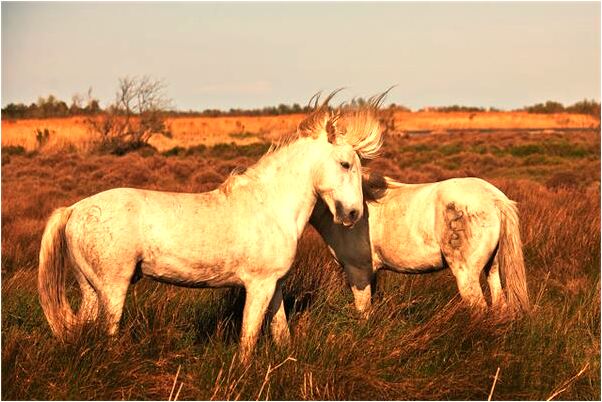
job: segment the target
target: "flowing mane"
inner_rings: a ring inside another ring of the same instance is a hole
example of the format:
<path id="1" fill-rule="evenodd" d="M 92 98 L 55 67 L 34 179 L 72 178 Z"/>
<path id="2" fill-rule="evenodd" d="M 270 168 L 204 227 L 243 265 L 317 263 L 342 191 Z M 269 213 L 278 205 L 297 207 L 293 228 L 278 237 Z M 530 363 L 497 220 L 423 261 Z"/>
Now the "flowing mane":
<path id="1" fill-rule="evenodd" d="M 329 104 L 332 99 L 340 90 L 336 90 L 330 93 L 323 102 L 319 104 L 320 94 L 314 95 L 310 100 L 309 105 L 313 104 L 313 109 L 299 124 L 297 130 L 289 135 L 285 135 L 272 145 L 256 164 L 243 171 L 235 169 L 223 183 L 219 186 L 219 190 L 226 194 L 230 194 L 233 188 L 252 181 L 256 168 L 277 151 L 295 142 L 301 138 L 317 138 L 323 135 L 332 140 L 344 141 L 351 145 L 362 159 L 372 159 L 377 157 L 383 142 L 383 133 L 384 129 L 379 120 L 378 111 L 388 91 L 370 98 L 366 103 L 359 106 L 345 104 L 333 109 Z"/>
<path id="2" fill-rule="evenodd" d="M 362 186 L 364 198 L 367 202 L 378 202 L 387 194 L 387 190 L 392 189 L 399 188 L 406 185 L 392 178 L 364 167 L 362 177 Z"/>
<path id="3" fill-rule="evenodd" d="M 373 159 L 377 157 L 383 142 L 383 135 L 384 129 L 379 120 L 379 109 L 389 90 L 372 97 L 364 104 L 358 106 L 350 104 L 343 104 L 337 108 L 331 109 L 328 104 L 338 90 L 331 93 L 321 105 L 317 106 L 319 96 L 315 96 L 314 110 L 299 124 L 296 136 L 315 136 L 325 133 L 331 136 L 337 135 L 354 148 L 362 159 Z"/>
<path id="4" fill-rule="evenodd" d="M 345 141 L 353 147 L 362 159 L 373 159 L 379 156 L 380 149 L 383 143 L 383 136 L 384 128 L 381 123 L 379 117 L 379 109 L 389 89 L 381 94 L 371 97 L 365 104 L 358 106 L 344 105 L 339 108 L 340 118 L 339 126 L 342 131 Z"/>

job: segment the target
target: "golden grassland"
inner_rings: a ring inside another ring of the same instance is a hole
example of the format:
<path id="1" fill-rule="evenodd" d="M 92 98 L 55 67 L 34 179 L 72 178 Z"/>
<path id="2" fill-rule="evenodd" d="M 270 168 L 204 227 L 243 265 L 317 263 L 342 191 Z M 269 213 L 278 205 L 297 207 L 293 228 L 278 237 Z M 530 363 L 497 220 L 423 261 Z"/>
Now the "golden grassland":
<path id="1" fill-rule="evenodd" d="M 429 131 L 440 130 L 469 130 L 492 129 L 552 129 L 575 128 L 596 128 L 600 123 L 593 116 L 567 113 L 551 114 L 536 114 L 524 112 L 451 112 L 447 113 L 437 112 L 395 112 L 395 125 L 402 131 L 410 131 L 425 130 Z"/>
<path id="2" fill-rule="evenodd" d="M 101 155 L 77 150 L 25 152 L 2 148 L 2 399 L 166 399 L 180 389 L 178 399 L 247 399 L 404 400 L 475 399 L 520 400 L 564 399 L 600 401 L 600 129 L 531 132 L 514 130 L 397 136 L 387 137 L 382 157 L 369 163 L 371 168 L 406 182 L 426 182 L 473 175 L 489 180 L 518 202 L 532 314 L 514 322 L 499 323 L 489 318 L 472 319 L 460 301 L 450 270 L 420 276 L 380 272 L 371 317 L 364 321 L 354 311 L 351 293 L 342 273 L 315 232 L 308 227 L 301 240 L 296 259 L 285 282 L 284 297 L 293 342 L 286 348 L 276 349 L 265 330 L 249 368 L 241 367 L 235 360 L 245 292 L 238 289 L 184 289 L 143 279 L 130 289 L 118 337 L 110 340 L 93 327 L 84 329 L 76 342 L 62 345 L 52 337 L 38 301 L 36 283 L 39 245 L 45 222 L 52 210 L 106 189 L 123 186 L 173 191 L 206 191 L 216 188 L 234 168 L 252 165 L 268 147 L 268 143 L 238 144 L 227 135 L 239 119 L 247 131 L 261 130 L 241 118 L 221 119 L 225 144 L 189 148 L 176 153 L 144 150 L 123 156 Z M 179 121 L 191 138 L 204 120 L 197 118 Z M 70 299 L 77 305 L 78 290 L 72 281 Z M 269 119 L 276 128 L 282 120 Z"/>
<path id="3" fill-rule="evenodd" d="M 293 131 L 304 116 L 300 114 L 275 116 L 234 116 L 212 117 L 179 117 L 167 119 L 173 135 L 173 139 L 157 136 L 151 139 L 151 144 L 161 151 L 170 149 L 176 146 L 189 147 L 201 144 L 208 145 L 233 142 L 237 144 L 245 144 L 264 141 L 272 141 L 282 135 Z M 539 129 L 594 128 L 600 125 L 599 121 L 591 116 L 565 113 L 555 114 L 534 114 L 523 112 L 452 112 L 448 113 L 434 112 L 407 112 L 397 111 L 394 115 L 394 130 L 398 132 L 420 131 L 472 130 L 495 129 Z M 87 128 L 83 116 L 70 118 L 2 120 L 2 146 L 19 145 L 33 151 L 38 145 L 36 139 L 36 130 L 49 129 L 50 139 L 44 147 L 48 150 L 60 150 L 71 144 L 82 150 L 86 150 L 94 139 Z"/>

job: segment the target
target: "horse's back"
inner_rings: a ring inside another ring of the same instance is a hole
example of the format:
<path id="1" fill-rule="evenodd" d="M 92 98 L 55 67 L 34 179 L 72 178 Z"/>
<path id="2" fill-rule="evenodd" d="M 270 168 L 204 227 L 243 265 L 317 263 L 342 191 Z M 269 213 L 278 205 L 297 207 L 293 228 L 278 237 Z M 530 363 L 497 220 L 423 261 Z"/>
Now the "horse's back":
<path id="1" fill-rule="evenodd" d="M 143 198 L 140 190 L 129 188 L 116 188 L 101 192 L 81 200 L 77 202 L 70 207 L 72 211 L 70 220 L 67 229 L 71 232 L 79 228 L 98 229 L 94 226 L 105 223 L 109 223 L 114 226 L 122 224 L 126 220 L 131 224 L 131 219 L 135 217 L 140 208 Z"/>
<path id="2" fill-rule="evenodd" d="M 487 203 L 499 200 L 508 201 L 507 196 L 499 189 L 490 183 L 482 179 L 474 177 L 468 177 L 466 178 L 454 178 L 435 183 L 437 191 L 438 198 L 444 202 L 447 201 L 451 202 L 454 201 L 465 203 L 471 203 L 474 205 L 481 203 Z"/>
<path id="3" fill-rule="evenodd" d="M 149 238 L 160 237 L 169 243 L 192 237 L 176 236 L 170 240 L 179 227 L 186 223 L 190 223 L 191 213 L 199 213 L 199 200 L 194 194 L 174 193 L 128 188 L 114 188 L 85 198 L 71 206 L 72 213 L 66 228 L 67 241 L 88 260 L 95 261 L 117 259 L 132 260 L 145 251 Z"/>
<path id="4" fill-rule="evenodd" d="M 439 221 L 445 215 L 445 211 L 451 208 L 460 209 L 470 213 L 482 215 L 492 214 L 497 215 L 497 202 L 511 202 L 501 190 L 486 181 L 478 178 L 468 177 L 470 178 L 455 178 L 437 182 L 402 186 L 391 190 L 388 196 L 380 203 L 370 204 L 371 212 L 374 216 L 370 223 L 374 227 L 391 226 L 389 222 L 395 222 L 395 226 L 406 233 L 419 232 L 423 238 L 433 234 Z"/>
<path id="5" fill-rule="evenodd" d="M 119 241 L 134 240 L 144 222 L 160 221 L 169 218 L 173 213 L 174 208 L 181 211 L 192 195 L 145 190 L 130 188 L 116 188 L 101 192 L 81 200 L 71 206 L 72 212 L 67 228 L 68 232 L 74 234 L 81 232 L 89 236 L 97 232 L 101 232 L 116 237 L 112 240 Z"/>

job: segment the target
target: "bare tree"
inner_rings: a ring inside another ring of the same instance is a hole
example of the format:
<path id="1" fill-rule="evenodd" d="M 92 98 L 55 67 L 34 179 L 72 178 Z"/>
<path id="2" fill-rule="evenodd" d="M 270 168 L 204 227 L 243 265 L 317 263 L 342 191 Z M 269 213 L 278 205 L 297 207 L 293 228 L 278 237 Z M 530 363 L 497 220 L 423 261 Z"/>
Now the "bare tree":
<path id="1" fill-rule="evenodd" d="M 171 132 L 165 120 L 166 113 L 170 106 L 171 100 L 165 96 L 165 85 L 163 81 L 156 80 L 144 75 L 144 77 L 127 77 L 119 79 L 119 84 L 115 102 L 107 107 L 102 116 L 87 118 L 87 124 L 91 132 L 96 135 L 99 141 L 101 150 L 121 154 L 147 146 L 150 139 L 155 135 L 161 135 L 171 138 Z"/>

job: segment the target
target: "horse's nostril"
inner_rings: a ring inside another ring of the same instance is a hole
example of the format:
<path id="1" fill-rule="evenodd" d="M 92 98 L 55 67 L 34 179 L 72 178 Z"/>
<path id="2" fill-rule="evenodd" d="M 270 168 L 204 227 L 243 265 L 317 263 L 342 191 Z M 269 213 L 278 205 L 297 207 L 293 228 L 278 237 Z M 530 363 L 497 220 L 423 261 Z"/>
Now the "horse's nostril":
<path id="1" fill-rule="evenodd" d="M 356 219 L 358 215 L 358 211 L 354 209 L 349 212 L 349 215 L 350 219 L 354 220 Z"/>

